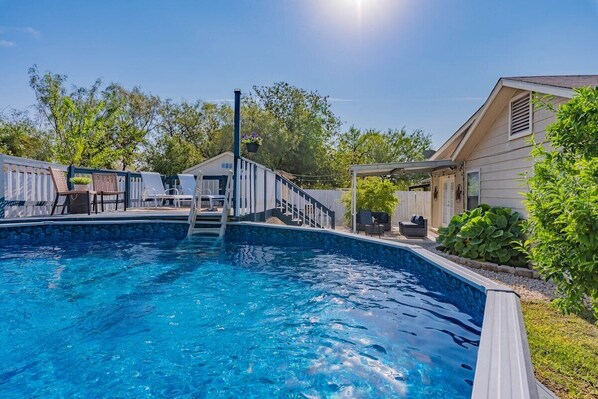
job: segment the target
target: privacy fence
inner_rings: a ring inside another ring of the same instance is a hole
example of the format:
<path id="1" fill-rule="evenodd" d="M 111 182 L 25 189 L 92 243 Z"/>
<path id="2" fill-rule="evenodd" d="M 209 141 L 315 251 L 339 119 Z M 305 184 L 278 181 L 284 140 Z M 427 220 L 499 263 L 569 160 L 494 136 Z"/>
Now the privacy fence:
<path id="1" fill-rule="evenodd" d="M 413 214 L 421 215 L 430 221 L 431 215 L 431 193 L 428 191 L 396 191 L 394 195 L 399 199 L 399 203 L 391 216 L 392 225 L 397 226 L 400 221 L 409 220 Z M 325 206 L 336 213 L 336 225 L 347 225 L 344 216 L 346 209 L 341 200 L 344 195 L 350 195 L 350 190 L 309 190 L 308 188 L 307 192 Z"/>

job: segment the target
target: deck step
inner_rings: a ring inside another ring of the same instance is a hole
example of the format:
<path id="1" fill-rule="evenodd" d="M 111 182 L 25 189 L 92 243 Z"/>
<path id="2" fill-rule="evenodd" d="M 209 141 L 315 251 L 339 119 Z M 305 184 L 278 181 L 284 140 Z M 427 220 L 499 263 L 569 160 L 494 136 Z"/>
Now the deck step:
<path id="1" fill-rule="evenodd" d="M 195 228 L 191 231 L 195 234 L 195 233 L 200 234 L 216 234 L 216 235 L 220 234 L 220 229 L 219 227 L 217 228 Z"/>

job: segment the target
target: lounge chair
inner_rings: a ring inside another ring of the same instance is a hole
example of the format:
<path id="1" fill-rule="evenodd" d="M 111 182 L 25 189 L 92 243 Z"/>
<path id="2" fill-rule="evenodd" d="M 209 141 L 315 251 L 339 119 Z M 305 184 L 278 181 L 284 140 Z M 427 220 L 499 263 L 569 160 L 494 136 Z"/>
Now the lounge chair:
<path id="1" fill-rule="evenodd" d="M 115 209 L 118 210 L 119 196 L 122 195 L 122 201 L 125 212 L 127 208 L 126 199 L 126 192 L 119 190 L 118 183 L 118 178 L 117 174 L 111 173 L 93 173 L 92 176 L 94 190 L 100 195 L 101 209 L 103 213 L 105 210 L 104 203 L 104 196 L 116 196 L 115 201 Z"/>
<path id="2" fill-rule="evenodd" d="M 180 201 L 185 201 L 183 200 L 191 201 L 194 195 L 189 195 L 179 194 L 178 189 L 174 188 L 166 189 L 162 181 L 160 174 L 155 172 L 141 172 L 142 182 L 142 198 L 144 201 L 149 200 L 153 200 L 157 203 L 159 199 L 161 206 L 165 200 L 173 200 L 176 206 L 180 206 Z"/>
<path id="3" fill-rule="evenodd" d="M 193 196 L 196 182 L 195 176 L 190 174 L 178 174 L 178 177 L 181 189 L 182 194 L 189 195 Z M 212 194 L 208 188 L 207 194 L 202 194 L 201 199 L 202 201 L 207 200 L 209 203 L 209 209 L 212 210 L 216 209 L 214 205 L 217 202 L 225 202 L 225 195 L 216 195 Z"/>
<path id="4" fill-rule="evenodd" d="M 427 219 L 424 219 L 423 216 L 413 215 L 409 222 L 405 222 L 401 221 L 399 224 L 399 228 L 400 234 L 406 237 L 427 237 Z"/>
<path id="5" fill-rule="evenodd" d="M 87 211 L 89 216 L 91 213 L 91 199 L 93 195 L 93 203 L 96 215 L 97 213 L 97 193 L 92 190 L 69 190 L 65 172 L 62 170 L 53 168 L 49 168 L 50 173 L 56 193 L 56 197 L 51 211 L 51 215 L 54 215 L 60 196 L 66 196 L 66 198 L 62 205 L 62 209 L 61 214 L 64 214 L 66 207 L 71 203 L 71 196 L 76 195 L 86 195 Z"/>

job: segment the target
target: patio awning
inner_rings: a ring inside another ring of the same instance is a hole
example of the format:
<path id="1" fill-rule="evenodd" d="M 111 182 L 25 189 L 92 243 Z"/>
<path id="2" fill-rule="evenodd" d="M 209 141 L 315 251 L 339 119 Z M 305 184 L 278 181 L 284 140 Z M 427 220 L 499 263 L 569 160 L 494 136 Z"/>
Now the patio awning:
<path id="1" fill-rule="evenodd" d="M 358 165 L 352 165 L 350 168 L 351 173 L 359 177 L 372 176 L 383 176 L 409 174 L 420 173 L 428 173 L 441 168 L 453 167 L 458 164 L 450 160 L 427 160 L 425 161 L 403 162 L 374 164 Z"/>

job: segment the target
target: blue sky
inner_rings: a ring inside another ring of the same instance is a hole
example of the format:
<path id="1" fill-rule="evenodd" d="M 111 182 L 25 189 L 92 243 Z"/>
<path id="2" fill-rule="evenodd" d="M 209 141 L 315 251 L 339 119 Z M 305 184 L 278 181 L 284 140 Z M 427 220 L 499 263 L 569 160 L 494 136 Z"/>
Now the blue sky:
<path id="1" fill-rule="evenodd" d="M 598 0 L 528 0 L 524 1 L 416 0 L 164 0 L 40 1 L 0 0 L 0 110 L 26 107 L 35 101 L 28 85 L 27 69 L 35 63 L 43 71 L 67 74 L 71 83 L 89 86 L 98 76 L 105 82 L 119 82 L 128 87 L 136 86 L 165 98 L 182 99 L 231 100 L 234 87 L 247 92 L 254 86 L 283 81 L 330 96 L 335 110 L 345 124 L 365 128 L 420 128 L 432 134 L 436 148 L 480 106 L 500 76 L 556 74 L 598 74 Z"/>

